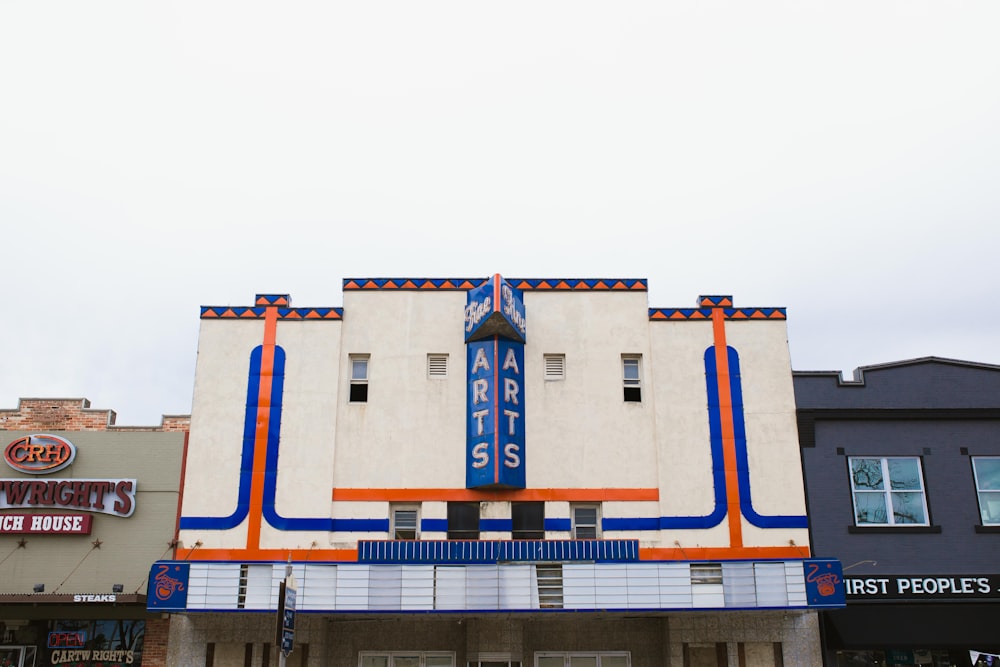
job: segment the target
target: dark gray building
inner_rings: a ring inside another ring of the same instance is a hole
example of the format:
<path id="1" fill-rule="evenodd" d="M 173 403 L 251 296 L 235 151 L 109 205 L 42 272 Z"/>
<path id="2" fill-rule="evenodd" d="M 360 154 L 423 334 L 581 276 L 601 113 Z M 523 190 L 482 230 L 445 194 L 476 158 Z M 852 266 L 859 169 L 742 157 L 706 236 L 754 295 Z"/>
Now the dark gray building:
<path id="1" fill-rule="evenodd" d="M 1000 654 L 1000 366 L 929 357 L 858 368 L 852 380 L 844 381 L 838 372 L 794 372 L 794 385 L 813 554 L 838 559 L 843 563 L 848 607 L 820 613 L 825 665 L 972 665 L 971 651 Z"/>

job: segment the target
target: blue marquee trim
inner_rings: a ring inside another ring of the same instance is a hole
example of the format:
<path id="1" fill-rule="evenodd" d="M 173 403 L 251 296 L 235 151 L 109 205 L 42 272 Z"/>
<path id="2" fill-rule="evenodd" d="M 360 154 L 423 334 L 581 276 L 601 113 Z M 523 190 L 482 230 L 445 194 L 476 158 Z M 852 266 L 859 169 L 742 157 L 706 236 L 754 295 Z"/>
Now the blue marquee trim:
<path id="1" fill-rule="evenodd" d="M 387 564 L 458 563 L 535 562 L 543 561 L 634 562 L 639 560 L 638 540 L 449 540 L 406 540 L 390 541 L 358 541 L 358 562 Z"/>

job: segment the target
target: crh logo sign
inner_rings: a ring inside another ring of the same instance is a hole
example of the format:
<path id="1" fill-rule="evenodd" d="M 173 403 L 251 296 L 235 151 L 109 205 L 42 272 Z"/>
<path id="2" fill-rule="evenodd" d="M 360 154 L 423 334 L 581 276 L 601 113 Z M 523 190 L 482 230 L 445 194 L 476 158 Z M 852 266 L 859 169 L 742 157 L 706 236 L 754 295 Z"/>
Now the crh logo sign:
<path id="1" fill-rule="evenodd" d="M 61 437 L 49 434 L 35 434 L 20 438 L 8 444 L 4 451 L 4 459 L 10 467 L 21 472 L 32 474 L 46 474 L 62 470 L 71 464 L 75 458 L 77 449 L 71 442 Z"/>

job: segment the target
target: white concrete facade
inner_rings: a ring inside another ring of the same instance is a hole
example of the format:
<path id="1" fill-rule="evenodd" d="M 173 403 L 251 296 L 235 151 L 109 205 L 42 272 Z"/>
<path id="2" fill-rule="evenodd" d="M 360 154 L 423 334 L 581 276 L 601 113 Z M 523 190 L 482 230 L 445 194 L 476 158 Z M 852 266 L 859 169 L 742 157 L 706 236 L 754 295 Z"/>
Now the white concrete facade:
<path id="1" fill-rule="evenodd" d="M 492 279 L 345 279 L 342 308 L 292 308 L 287 295 L 259 295 L 253 308 L 203 308 L 180 530 L 181 553 L 188 553 L 187 598 L 172 612 L 248 619 L 245 643 L 253 644 L 251 609 L 272 605 L 272 595 L 248 604 L 249 580 L 261 576 L 263 596 L 287 559 L 295 572 L 324 571 L 312 590 L 299 591 L 307 612 L 346 624 L 351 613 L 388 618 L 404 613 L 409 589 L 434 628 L 439 614 L 489 627 L 498 619 L 530 613 L 539 624 L 568 611 L 623 621 L 633 609 L 668 619 L 697 612 L 761 619 L 778 643 L 743 648 L 737 633 L 715 632 L 677 645 L 666 630 L 673 621 L 654 624 L 660 651 L 632 650 L 624 639 L 617 648 L 626 666 L 704 664 L 710 653 L 723 664 L 788 664 L 810 641 L 796 638 L 794 651 L 782 659 L 780 646 L 790 623 L 815 633 L 814 602 L 807 593 L 809 549 L 784 311 L 776 308 L 733 308 L 731 297 L 700 297 L 694 309 L 650 309 L 644 280 L 504 280 L 497 275 L 491 280 L 518 291 L 526 318 L 523 364 L 503 393 L 523 421 L 524 439 L 513 460 L 524 469 L 524 486 L 469 487 L 472 400 L 463 316 L 470 290 Z M 328 648 L 335 640 L 314 636 L 308 664 L 398 667 L 374 629 L 368 647 L 350 656 Z M 460 555 L 449 542 L 449 505 L 478 505 L 477 544 Z M 569 665 L 586 640 L 524 654 L 499 647 L 488 654 L 533 667 L 549 667 L 564 651 Z M 393 508 L 416 510 L 419 542 L 442 542 L 435 553 L 392 541 Z M 544 544 L 516 541 L 518 503 L 542 503 Z M 597 508 L 596 542 L 577 555 L 576 506 Z M 440 651 L 451 652 L 454 666 L 477 662 L 466 635 L 456 644 L 442 633 Z M 488 580 L 486 595 L 445 595 L 457 575 L 464 582 Z M 176 623 L 177 642 L 193 640 L 180 629 L 197 627 L 201 644 L 212 643 L 212 622 Z M 366 362 L 364 401 L 351 394 L 353 360 Z M 357 605 L 342 606 L 345 581 L 366 581 Z M 598 667 L 623 665 L 598 641 L 593 658 Z M 563 375 L 545 374 L 555 356 Z M 638 383 L 622 378 L 637 363 Z"/>

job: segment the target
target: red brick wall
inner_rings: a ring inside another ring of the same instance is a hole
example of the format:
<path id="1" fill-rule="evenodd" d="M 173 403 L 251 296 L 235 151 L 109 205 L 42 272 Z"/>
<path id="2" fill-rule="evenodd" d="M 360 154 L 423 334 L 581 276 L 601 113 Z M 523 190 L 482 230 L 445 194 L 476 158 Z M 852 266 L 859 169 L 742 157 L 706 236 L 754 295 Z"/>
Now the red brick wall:
<path id="1" fill-rule="evenodd" d="M 167 653 L 170 622 L 169 617 L 165 619 L 146 619 L 143 649 L 142 667 L 167 667 Z"/>
<path id="2" fill-rule="evenodd" d="M 52 430 L 75 431 L 144 431 L 185 432 L 189 430 L 190 415 L 177 415 L 163 416 L 160 427 L 115 426 L 116 414 L 113 410 L 91 409 L 89 400 L 82 398 L 61 399 L 21 398 L 17 409 L 0 409 L 0 430 Z"/>

